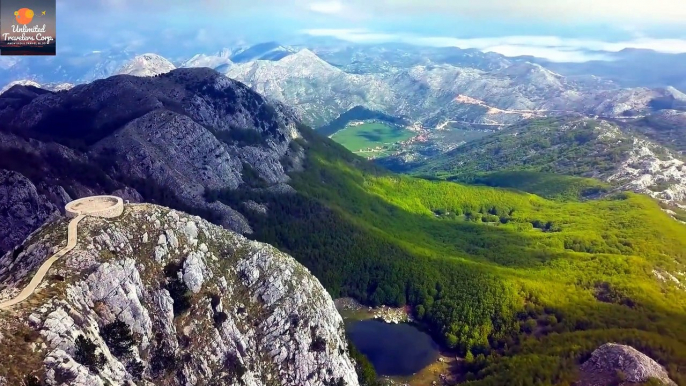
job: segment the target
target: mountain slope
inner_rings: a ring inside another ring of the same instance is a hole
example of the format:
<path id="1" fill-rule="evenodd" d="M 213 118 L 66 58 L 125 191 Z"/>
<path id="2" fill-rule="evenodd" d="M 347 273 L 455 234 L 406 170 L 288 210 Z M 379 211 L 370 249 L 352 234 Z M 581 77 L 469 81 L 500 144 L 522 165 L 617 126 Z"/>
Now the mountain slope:
<path id="1" fill-rule="evenodd" d="M 484 118 L 483 123 L 508 124 L 538 114 L 573 112 L 606 116 L 617 116 L 623 114 L 639 114 L 657 108 L 667 108 L 674 105 L 683 106 L 686 96 L 674 89 L 622 89 L 600 82 L 593 84 L 575 81 L 552 72 L 537 64 L 526 62 L 516 62 L 487 71 L 466 67 L 458 67 L 447 64 L 435 64 L 417 65 L 388 72 L 357 74 L 348 73 L 322 60 L 309 50 L 305 49 L 278 61 L 258 61 L 246 63 L 228 70 L 226 75 L 243 82 L 262 94 L 295 107 L 299 110 L 306 123 L 316 126 L 324 125 L 351 108 L 358 105 L 394 116 L 404 116 L 432 127 L 451 121 L 465 121 L 475 123 Z M 469 101 L 479 101 L 480 107 Z"/>
<path id="2" fill-rule="evenodd" d="M 350 296 L 369 305 L 410 306 L 416 320 L 446 346 L 476 359 L 467 369 L 478 385 L 572 383 L 578 379 L 578 368 L 596 348 L 609 341 L 633 346 L 663 365 L 677 384 L 685 382 L 681 370 L 686 364 L 686 308 L 684 292 L 686 226 L 670 218 L 652 198 L 632 193 L 611 194 L 596 200 L 551 200 L 517 191 L 398 176 L 364 161 L 330 140 L 297 123 L 290 111 L 277 103 L 271 106 L 249 89 L 208 69 L 182 69 L 154 78 L 119 76 L 57 94 L 16 87 L 9 97 L 0 98 L 1 118 L 17 126 L 0 145 L 10 144 L 38 157 L 41 181 L 24 162 L 3 168 L 20 171 L 38 185 L 87 187 L 96 191 L 135 187 L 147 201 L 170 201 L 172 206 L 199 205 L 198 214 L 211 219 L 217 208 L 230 208 L 252 232 L 248 237 L 277 246 L 311 270 L 333 297 Z M 61 133 L 60 144 L 49 141 L 51 132 L 36 123 L 44 119 L 58 123 L 43 109 L 83 114 L 81 95 L 97 111 L 83 125 Z M 130 100 L 138 106 L 155 106 L 141 116 L 108 126 Z M 49 150 L 82 169 L 89 165 L 105 174 L 85 173 L 46 158 Z M 205 131 L 216 132 L 228 157 L 205 143 Z M 236 175 L 224 174 L 223 162 L 243 163 Z M 72 143 L 68 134 L 90 133 L 85 143 Z M 231 122 L 245 124 L 253 132 L 232 130 Z M 132 173 L 149 184 L 134 184 L 125 173 Z M 117 162 L 106 162 L 110 142 Z M 112 94 L 111 107 L 97 104 Z M 185 200 L 170 200 L 179 188 Z M 133 156 L 143 151 L 145 163 Z M 84 175 L 100 176 L 94 180 L 83 180 Z M 218 153 L 223 164 L 212 163 Z M 272 158 L 255 156 L 257 150 Z M 130 145 L 140 146 L 132 155 Z"/>
<path id="3" fill-rule="evenodd" d="M 294 50 L 288 47 L 283 46 L 275 42 L 265 42 L 239 50 L 231 55 L 231 60 L 236 63 L 245 63 L 251 61 L 258 60 L 277 61 L 292 54 Z"/>
<path id="4" fill-rule="evenodd" d="M 682 154 L 686 153 L 686 112 L 667 109 L 646 116 L 641 119 L 634 121 L 628 123 L 628 126 L 644 135 L 652 140 L 662 144 Z"/>
<path id="5" fill-rule="evenodd" d="M 385 88 L 381 81 L 358 75 L 348 74 L 332 66 L 319 58 L 309 50 L 304 49 L 296 53 L 277 61 L 254 61 L 231 68 L 226 72 L 227 76 L 245 83 L 261 94 L 286 103 L 299 111 L 304 121 L 315 126 L 322 125 L 334 119 L 341 113 L 359 105 L 364 105 L 372 109 L 390 104 L 391 92 Z"/>
<path id="6" fill-rule="evenodd" d="M 289 141 L 298 136 L 293 117 L 284 106 L 267 105 L 264 99 L 244 86 L 208 69 L 181 69 L 153 78 L 117 76 L 57 93 L 18 86 L 0 96 L 0 117 L 5 124 L 0 128 L 0 168 L 18 171 L 29 177 L 33 183 L 69 189 L 70 197 L 107 193 L 127 187 L 137 189 L 146 200 L 173 206 L 197 214 L 203 213 L 217 222 L 241 232 L 250 232 L 250 228 L 234 210 L 219 203 L 209 204 L 203 198 L 205 188 L 233 188 L 253 180 L 277 187 L 288 180 L 281 161 L 289 151 Z"/>
<path id="7" fill-rule="evenodd" d="M 667 330 L 682 329 L 672 322 L 684 319 L 683 284 L 684 260 L 681 237 L 686 236 L 686 228 L 664 214 L 656 203 L 644 196 L 625 194 L 587 202 L 555 202 L 519 192 L 420 180 L 388 174 L 362 163 L 331 142 L 318 140 L 303 129 L 307 159 L 302 173 L 292 173 L 292 184 L 299 193 L 286 203 L 275 196 L 247 191 L 219 192 L 217 198 L 227 203 L 238 202 L 248 197 L 267 208 L 267 215 L 241 208 L 255 229 L 254 237 L 278 245 L 309 267 L 335 296 L 352 296 L 374 304 L 414 305 L 415 315 L 446 343 L 462 352 L 500 353 L 473 367 L 482 384 L 502 384 L 504 378 L 511 382 L 572 383 L 578 361 L 605 341 L 628 343 L 666 364 L 674 378 L 678 378 L 680 364 L 686 359 L 684 340 L 674 341 L 673 356 L 657 347 L 668 342 L 640 325 L 646 315 L 658 313 Z M 575 343 L 580 350 L 570 349 L 569 342 Z M 667 298 L 679 304 L 666 305 Z"/>
<path id="8" fill-rule="evenodd" d="M 181 385 L 192 383 L 232 385 L 358 385 L 355 370 L 348 355 L 342 320 L 332 300 L 318 281 L 291 257 L 267 245 L 251 241 L 197 218 L 156 205 L 126 205 L 123 216 L 108 220 L 88 216 L 78 224 L 78 246 L 56 262 L 47 281 L 48 286 L 8 312 L 1 313 L 0 342 L 14 354 L 6 355 L 0 365 L 0 384 L 20 385 L 32 376 L 52 385 L 162 384 Z M 14 254 L 7 254 L 0 261 L 0 299 L 17 292 L 52 248 L 64 242 L 65 220 L 47 225 L 34 235 Z"/>
<path id="9" fill-rule="evenodd" d="M 608 121 L 579 118 L 564 118 L 560 119 L 533 120 L 466 144 L 439 156 L 414 165 L 413 171 L 420 174 L 470 180 L 475 174 L 504 171 L 528 171 L 594 178 L 612 183 L 616 189 L 631 190 L 647 194 L 670 204 L 686 204 L 686 167 L 679 155 L 652 141 L 638 137 L 634 133 Z"/>
<path id="10" fill-rule="evenodd" d="M 116 74 L 121 75 L 146 76 L 152 76 L 166 73 L 176 68 L 170 61 L 160 55 L 148 53 L 149 54 L 138 55 L 129 61 L 117 70 Z"/>
<path id="11" fill-rule="evenodd" d="M 11 88 L 16 85 L 27 86 L 31 86 L 44 89 L 46 90 L 55 91 L 67 90 L 73 87 L 75 85 L 68 83 L 46 84 L 40 84 L 34 81 L 30 80 L 16 80 L 18 81 L 13 81 L 9 83 L 0 89 L 0 95 Z"/>
<path id="12" fill-rule="evenodd" d="M 229 67 L 233 66 L 233 62 L 230 60 L 231 54 L 231 50 L 225 49 L 213 55 L 198 54 L 189 59 L 183 63 L 180 67 L 186 67 L 190 68 L 197 67 L 206 67 L 216 69 L 221 66 Z"/>

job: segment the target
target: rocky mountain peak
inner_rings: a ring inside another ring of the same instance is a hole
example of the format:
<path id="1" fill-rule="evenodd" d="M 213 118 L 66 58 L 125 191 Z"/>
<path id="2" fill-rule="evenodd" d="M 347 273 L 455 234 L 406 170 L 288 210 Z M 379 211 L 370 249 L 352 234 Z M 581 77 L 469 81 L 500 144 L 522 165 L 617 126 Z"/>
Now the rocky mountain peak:
<path id="1" fill-rule="evenodd" d="M 148 384 L 181 385 L 195 384 L 258 385 L 358 385 L 354 367 L 348 355 L 342 320 L 328 294 L 316 278 L 291 257 L 268 245 L 252 241 L 193 216 L 151 204 L 124 205 L 123 215 L 109 219 L 87 216 L 78 222 L 76 246 L 55 262 L 35 293 L 28 299 L 0 313 L 0 343 L 11 346 L 17 355 L 4 358 L 0 366 L 0 385 L 18 385 L 32 375 L 48 385 L 72 385 L 87 386 Z M 46 225 L 28 239 L 22 247 L 0 258 L 0 301 L 10 298 L 28 283 L 33 273 L 65 240 L 67 221 L 62 220 Z"/>
<path id="2" fill-rule="evenodd" d="M 145 54 L 139 55 L 130 60 L 119 69 L 116 74 L 132 75 L 137 76 L 152 76 L 169 72 L 176 67 L 167 59 L 159 55 L 152 53 L 147 53 Z"/>
<path id="3" fill-rule="evenodd" d="M 2 94 L 10 89 L 15 85 L 24 86 L 31 86 L 42 89 L 52 91 L 56 91 L 67 90 L 75 86 L 70 83 L 51 83 L 41 84 L 33 80 L 24 79 L 22 80 L 12 81 L 0 89 L 0 94 Z"/>
<path id="4" fill-rule="evenodd" d="M 306 48 L 299 51 L 294 54 L 281 59 L 277 62 L 279 66 L 287 67 L 292 69 L 301 73 L 307 73 L 312 75 L 323 76 L 327 73 L 339 73 L 343 71 L 333 66 L 317 56 L 315 53 Z"/>
<path id="5" fill-rule="evenodd" d="M 235 64 L 230 60 L 232 52 L 226 48 L 218 52 L 213 55 L 197 54 L 190 59 L 183 63 L 181 67 L 206 67 L 216 69 L 219 67 L 225 68 L 229 68 Z"/>
<path id="6" fill-rule="evenodd" d="M 591 358 L 581 365 L 582 378 L 576 385 L 583 386 L 589 386 L 615 384 L 638 384 L 646 382 L 652 379 L 657 380 L 664 385 L 677 386 L 669 377 L 665 369 L 651 358 L 630 346 L 613 343 L 608 343 L 601 346 L 593 352 Z"/>
<path id="7" fill-rule="evenodd" d="M 242 233 L 252 232 L 246 220 L 237 211 L 221 202 L 207 202 L 205 190 L 233 189 L 253 183 L 276 189 L 289 189 L 285 185 L 289 180 L 283 161 L 292 155 L 290 142 L 300 136 L 294 114 L 282 104 L 270 102 L 244 85 L 207 68 L 183 68 L 153 77 L 119 75 L 76 87 L 68 91 L 52 92 L 29 86 L 17 86 L 0 96 L 0 168 L 16 171 L 29 178 L 34 185 L 44 184 L 53 189 L 68 189 L 72 199 L 95 194 L 109 194 L 128 187 L 137 190 L 146 201 L 161 203 L 211 218 L 217 223 Z M 26 238 L 25 227 L 17 227 L 12 230 L 20 233 L 11 240 Z"/>

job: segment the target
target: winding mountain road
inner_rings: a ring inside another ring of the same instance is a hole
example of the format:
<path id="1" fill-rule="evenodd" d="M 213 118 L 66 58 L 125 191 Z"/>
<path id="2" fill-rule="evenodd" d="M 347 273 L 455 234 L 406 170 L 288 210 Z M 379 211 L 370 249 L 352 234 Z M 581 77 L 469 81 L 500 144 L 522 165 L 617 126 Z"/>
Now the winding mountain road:
<path id="1" fill-rule="evenodd" d="M 35 290 L 42 281 L 50 268 L 56 261 L 74 248 L 77 242 L 77 228 L 78 224 L 86 215 L 79 215 L 71 220 L 68 226 L 68 238 L 66 246 L 52 256 L 41 265 L 28 285 L 14 298 L 6 302 L 0 303 L 0 309 L 6 309 L 27 299 Z"/>
<path id="2" fill-rule="evenodd" d="M 51 267 L 57 260 L 69 252 L 76 246 L 78 238 L 77 227 L 79 222 L 86 216 L 109 218 L 117 217 L 123 213 L 123 203 L 121 198 L 113 196 L 93 196 L 76 200 L 69 203 L 64 207 L 68 216 L 73 218 L 68 225 L 67 245 L 44 262 L 39 268 L 27 286 L 13 299 L 0 303 L 0 310 L 7 309 L 17 304 L 22 302 L 32 295 L 36 289 L 40 284 Z"/>

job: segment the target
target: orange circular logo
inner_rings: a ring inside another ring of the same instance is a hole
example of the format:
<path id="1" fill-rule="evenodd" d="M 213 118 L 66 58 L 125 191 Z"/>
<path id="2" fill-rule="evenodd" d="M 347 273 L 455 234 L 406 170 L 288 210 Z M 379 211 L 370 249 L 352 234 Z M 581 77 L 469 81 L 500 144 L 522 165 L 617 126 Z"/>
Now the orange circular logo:
<path id="1" fill-rule="evenodd" d="M 19 24 L 27 24 L 31 22 L 34 16 L 34 14 L 33 10 L 26 8 L 22 8 L 17 11 L 14 12 L 16 19 Z"/>

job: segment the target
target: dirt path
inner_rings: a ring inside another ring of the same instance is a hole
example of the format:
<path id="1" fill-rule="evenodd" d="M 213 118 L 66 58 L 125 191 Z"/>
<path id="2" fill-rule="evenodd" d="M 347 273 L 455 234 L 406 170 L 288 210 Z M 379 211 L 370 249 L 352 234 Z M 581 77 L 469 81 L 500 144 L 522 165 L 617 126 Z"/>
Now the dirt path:
<path id="1" fill-rule="evenodd" d="M 35 274 L 30 282 L 15 298 L 0 304 L 0 309 L 6 309 L 27 299 L 35 290 L 42 281 L 50 268 L 54 263 L 56 261 L 74 248 L 77 242 L 77 225 L 85 216 L 82 214 L 71 220 L 68 226 L 68 236 L 67 245 L 43 263 Z"/>

